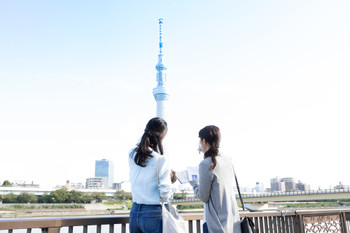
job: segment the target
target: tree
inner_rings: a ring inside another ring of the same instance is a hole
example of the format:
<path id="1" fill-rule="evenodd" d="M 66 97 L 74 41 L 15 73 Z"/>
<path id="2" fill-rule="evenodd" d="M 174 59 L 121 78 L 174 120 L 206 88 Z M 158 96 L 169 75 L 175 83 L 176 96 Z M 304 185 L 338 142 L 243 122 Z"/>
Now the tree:
<path id="1" fill-rule="evenodd" d="M 5 180 L 2 185 L 2 187 L 12 187 L 12 184 L 7 180 Z"/>
<path id="2" fill-rule="evenodd" d="M 173 199 L 186 199 L 187 193 L 183 190 L 181 190 L 181 193 L 174 193 Z"/>
<path id="3" fill-rule="evenodd" d="M 105 193 L 93 192 L 91 195 L 92 199 L 97 201 L 98 202 L 102 202 L 102 200 L 104 200 L 108 198 Z"/>
<path id="4" fill-rule="evenodd" d="M 69 198 L 67 189 L 63 188 L 61 189 L 59 189 L 52 192 L 51 193 L 50 195 L 53 202 L 54 203 L 67 203 L 69 202 Z"/>
<path id="5" fill-rule="evenodd" d="M 79 191 L 73 190 L 71 190 L 68 194 L 68 202 L 71 203 L 82 203 L 83 201 L 83 193 Z"/>
<path id="6" fill-rule="evenodd" d="M 38 203 L 53 203 L 53 200 L 51 195 L 46 193 L 42 194 L 44 195 L 38 197 Z"/>
<path id="7" fill-rule="evenodd" d="M 115 194 L 116 195 L 114 195 L 117 200 L 131 200 L 132 198 L 131 193 L 127 192 L 126 192 L 123 190 L 117 190 Z"/>
<path id="8" fill-rule="evenodd" d="M 7 194 L 3 196 L 3 203 L 17 203 L 17 196 L 11 193 L 9 194 Z"/>
<path id="9" fill-rule="evenodd" d="M 17 202 L 20 203 L 36 203 L 38 202 L 38 198 L 33 194 L 26 193 L 22 193 L 17 196 Z"/>

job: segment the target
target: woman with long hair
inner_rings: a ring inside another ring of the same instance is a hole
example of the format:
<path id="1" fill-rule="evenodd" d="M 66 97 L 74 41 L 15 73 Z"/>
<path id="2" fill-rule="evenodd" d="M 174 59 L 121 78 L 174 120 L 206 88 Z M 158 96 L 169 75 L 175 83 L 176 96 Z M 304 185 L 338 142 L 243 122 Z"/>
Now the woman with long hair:
<path id="1" fill-rule="evenodd" d="M 199 148 L 204 154 L 204 158 L 199 165 L 199 183 L 195 180 L 190 182 L 193 187 L 195 193 L 200 200 L 204 202 L 204 216 L 203 233 L 241 233 L 240 220 L 236 199 L 236 195 L 234 191 L 234 171 L 231 159 L 223 155 L 219 150 L 221 135 L 219 128 L 213 125 L 209 125 L 199 131 Z"/>
<path id="2" fill-rule="evenodd" d="M 147 124 L 140 141 L 136 147 L 130 151 L 129 158 L 130 178 L 133 203 L 130 213 L 130 220 L 129 227 L 130 233 L 153 232 L 162 232 L 162 207 L 160 203 L 168 201 L 172 194 L 171 183 L 176 181 L 176 174 L 170 170 L 168 162 L 164 155 L 162 142 L 167 132 L 167 122 L 161 118 L 157 117 L 151 119 Z M 157 170 L 158 160 L 162 158 L 163 160 L 160 165 L 159 176 L 159 186 L 158 183 Z"/>

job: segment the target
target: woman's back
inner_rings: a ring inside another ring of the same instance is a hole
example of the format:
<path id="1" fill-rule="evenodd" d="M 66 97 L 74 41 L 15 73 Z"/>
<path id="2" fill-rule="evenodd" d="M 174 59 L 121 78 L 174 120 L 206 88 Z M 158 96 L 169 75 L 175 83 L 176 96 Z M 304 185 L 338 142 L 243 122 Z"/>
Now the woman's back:
<path id="1" fill-rule="evenodd" d="M 152 154 L 153 157 L 147 160 L 147 165 L 144 167 L 138 166 L 134 161 L 135 152 L 131 151 L 129 158 L 130 180 L 132 191 L 132 195 L 133 201 L 139 204 L 147 204 L 151 205 L 156 204 L 160 204 L 159 195 L 159 188 L 161 192 L 160 195 L 164 200 L 168 200 L 172 193 L 171 188 L 170 171 L 168 163 L 164 156 L 163 162 L 160 169 L 159 178 L 160 187 L 158 186 L 157 175 L 157 164 L 159 159 L 161 155 L 153 151 Z"/>
<path id="2" fill-rule="evenodd" d="M 200 164 L 200 174 L 209 173 L 209 176 L 200 175 L 200 185 L 202 190 L 202 185 L 210 185 L 210 195 L 206 205 L 206 221 L 210 232 L 240 232 L 240 226 L 238 210 L 234 188 L 234 173 L 231 158 L 219 154 L 216 158 L 217 163 L 215 167 L 212 171 L 210 170 L 212 163 L 211 157 L 209 157 L 203 160 Z M 211 179 L 211 182 L 202 180 L 203 177 Z"/>

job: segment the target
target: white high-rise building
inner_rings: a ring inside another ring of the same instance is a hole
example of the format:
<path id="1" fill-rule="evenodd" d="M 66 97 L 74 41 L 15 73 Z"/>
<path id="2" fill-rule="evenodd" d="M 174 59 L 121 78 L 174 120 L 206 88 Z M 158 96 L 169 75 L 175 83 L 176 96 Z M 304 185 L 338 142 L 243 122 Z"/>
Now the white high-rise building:
<path id="1" fill-rule="evenodd" d="M 161 118 L 166 119 L 166 103 L 169 97 L 169 95 L 166 88 L 166 84 L 167 80 L 166 73 L 167 68 L 166 67 L 163 63 L 163 47 L 162 34 L 163 18 L 159 19 L 159 30 L 160 34 L 159 41 L 159 49 L 160 51 L 158 57 L 158 62 L 156 66 L 157 73 L 156 78 L 157 83 L 157 87 L 153 89 L 153 94 L 155 99 L 157 103 L 157 111 L 156 116 Z"/>

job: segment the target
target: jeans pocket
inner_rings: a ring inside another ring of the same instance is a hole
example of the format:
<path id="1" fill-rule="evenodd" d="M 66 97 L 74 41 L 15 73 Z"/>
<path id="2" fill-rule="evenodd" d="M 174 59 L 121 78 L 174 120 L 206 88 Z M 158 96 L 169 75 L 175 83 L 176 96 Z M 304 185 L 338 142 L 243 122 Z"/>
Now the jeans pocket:
<path id="1" fill-rule="evenodd" d="M 142 221 L 142 228 L 143 232 L 152 233 L 158 233 L 162 232 L 162 216 L 160 215 L 156 215 L 152 216 L 143 216 Z"/>
<path id="2" fill-rule="evenodd" d="M 137 222 L 136 218 L 137 218 L 136 214 L 130 213 L 129 226 L 129 231 L 132 232 L 138 232 Z"/>

